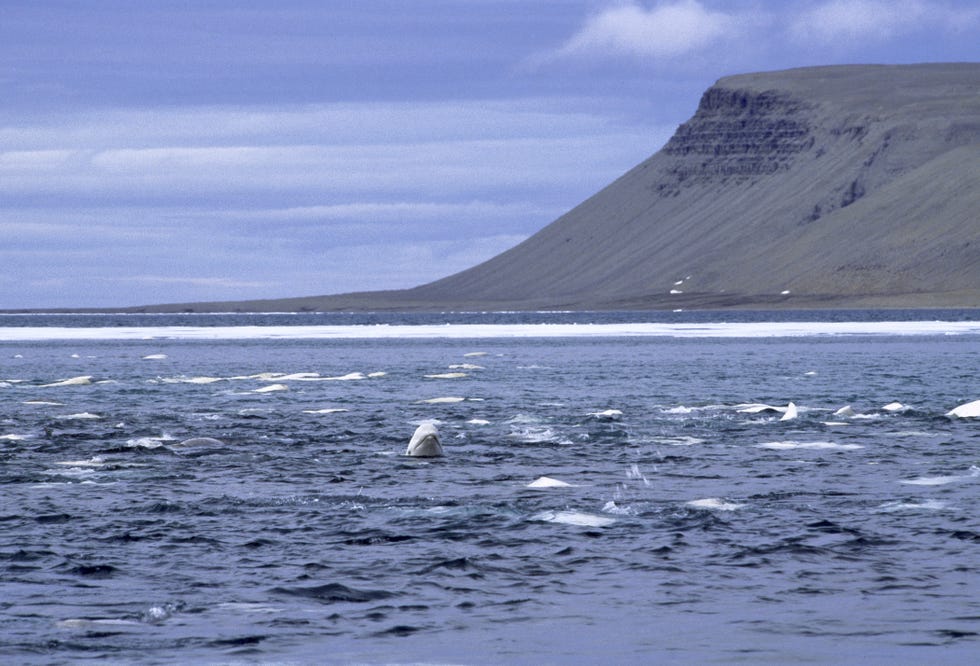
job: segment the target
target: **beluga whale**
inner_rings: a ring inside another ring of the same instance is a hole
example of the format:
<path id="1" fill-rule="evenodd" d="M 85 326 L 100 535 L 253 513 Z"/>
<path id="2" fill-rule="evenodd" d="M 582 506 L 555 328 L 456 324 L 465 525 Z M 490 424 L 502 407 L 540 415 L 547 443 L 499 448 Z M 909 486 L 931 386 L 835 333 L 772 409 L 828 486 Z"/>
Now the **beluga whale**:
<path id="1" fill-rule="evenodd" d="M 438 430 L 434 424 L 430 423 L 422 423 L 415 431 L 406 450 L 405 455 L 415 457 L 437 457 L 445 455 L 439 439 Z"/>

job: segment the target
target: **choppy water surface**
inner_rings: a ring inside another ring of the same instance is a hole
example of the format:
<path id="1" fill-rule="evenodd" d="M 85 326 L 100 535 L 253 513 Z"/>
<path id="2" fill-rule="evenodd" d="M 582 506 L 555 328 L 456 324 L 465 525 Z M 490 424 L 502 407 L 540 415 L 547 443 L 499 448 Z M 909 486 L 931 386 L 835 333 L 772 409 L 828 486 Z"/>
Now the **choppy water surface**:
<path id="1" fill-rule="evenodd" d="M 153 663 L 601 663 L 973 663 L 980 648 L 980 517 L 980 420 L 945 416 L 959 404 L 980 399 L 980 334 L 959 328 L 956 333 L 876 334 L 710 337 L 680 332 L 646 336 L 511 337 L 401 338 L 281 339 L 257 333 L 245 339 L 170 339 L 157 319 L 144 340 L 91 335 L 59 340 L 0 334 L 0 657 L 9 663 L 128 662 Z M 423 461 L 401 455 L 417 423 L 437 419 L 447 457 Z M 542 476 L 569 484 L 555 487 L 528 487 Z M 220 440 L 182 444 L 195 436 Z"/>

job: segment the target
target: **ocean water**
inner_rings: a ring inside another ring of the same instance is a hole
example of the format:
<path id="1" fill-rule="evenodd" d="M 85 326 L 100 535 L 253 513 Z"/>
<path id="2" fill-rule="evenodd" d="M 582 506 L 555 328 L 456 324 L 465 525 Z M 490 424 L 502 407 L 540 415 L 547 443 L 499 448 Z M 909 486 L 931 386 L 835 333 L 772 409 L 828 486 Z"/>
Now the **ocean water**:
<path id="1" fill-rule="evenodd" d="M 955 406 L 980 399 L 980 323 L 976 312 L 917 313 L 588 313 L 388 315 L 0 316 L 0 658 L 5 663 L 279 663 L 648 664 L 975 663 L 980 647 L 980 419 L 947 416 Z M 447 455 L 423 460 L 402 455 L 415 427 L 435 421 Z"/>

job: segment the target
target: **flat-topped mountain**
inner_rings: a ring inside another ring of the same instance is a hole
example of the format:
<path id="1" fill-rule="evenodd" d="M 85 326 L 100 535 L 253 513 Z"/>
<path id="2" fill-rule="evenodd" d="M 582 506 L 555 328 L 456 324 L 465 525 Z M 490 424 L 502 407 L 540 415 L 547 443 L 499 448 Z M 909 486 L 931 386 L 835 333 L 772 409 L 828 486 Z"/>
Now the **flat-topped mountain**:
<path id="1" fill-rule="evenodd" d="M 724 77 L 704 93 L 697 110 L 660 151 L 516 247 L 468 270 L 413 289 L 267 301 L 169 306 L 151 309 L 242 310 L 457 309 L 584 309 L 766 307 L 980 307 L 980 63 L 885 66 L 831 66 Z"/>

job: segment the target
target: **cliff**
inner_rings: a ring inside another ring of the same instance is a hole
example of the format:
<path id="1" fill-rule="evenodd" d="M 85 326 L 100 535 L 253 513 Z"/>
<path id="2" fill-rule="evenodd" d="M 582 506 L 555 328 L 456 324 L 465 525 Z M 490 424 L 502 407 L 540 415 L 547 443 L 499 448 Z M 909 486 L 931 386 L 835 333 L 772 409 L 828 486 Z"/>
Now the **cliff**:
<path id="1" fill-rule="evenodd" d="M 834 66 L 732 76 L 721 79 L 705 92 L 693 117 L 679 128 L 663 149 L 518 246 L 467 271 L 409 290 L 232 304 L 225 309 L 573 309 L 771 307 L 980 307 L 980 63 L 895 66 Z"/>

